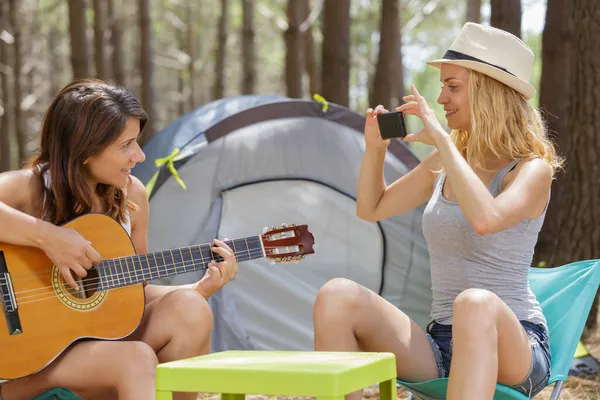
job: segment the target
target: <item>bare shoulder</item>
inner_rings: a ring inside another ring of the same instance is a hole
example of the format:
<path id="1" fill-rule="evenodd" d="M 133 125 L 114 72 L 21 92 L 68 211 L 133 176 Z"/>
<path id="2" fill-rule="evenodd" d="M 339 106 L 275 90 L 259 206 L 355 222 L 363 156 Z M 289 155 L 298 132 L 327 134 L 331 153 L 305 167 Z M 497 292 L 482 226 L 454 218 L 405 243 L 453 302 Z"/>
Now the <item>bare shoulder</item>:
<path id="1" fill-rule="evenodd" d="M 128 198 L 135 203 L 140 207 L 148 204 L 148 193 L 146 188 L 142 182 L 136 177 L 132 175 L 131 177 L 131 181 L 128 187 L 127 192 Z"/>
<path id="2" fill-rule="evenodd" d="M 550 164 L 544 159 L 537 157 L 530 157 L 520 161 L 516 166 L 505 178 L 506 186 L 518 179 L 521 181 L 543 188 L 550 188 L 554 174 L 554 170 Z"/>
<path id="3" fill-rule="evenodd" d="M 541 179 L 545 182 L 550 183 L 554 175 L 554 171 L 551 165 L 545 160 L 541 158 L 537 157 L 531 157 L 520 161 L 517 166 L 517 172 L 519 173 L 535 179 Z"/>
<path id="4" fill-rule="evenodd" d="M 32 169 L 22 169 L 18 170 L 8 171 L 0 174 L 0 200 L 9 206 L 24 212 L 30 213 L 34 205 L 41 202 L 43 193 L 39 179 L 34 173 Z"/>

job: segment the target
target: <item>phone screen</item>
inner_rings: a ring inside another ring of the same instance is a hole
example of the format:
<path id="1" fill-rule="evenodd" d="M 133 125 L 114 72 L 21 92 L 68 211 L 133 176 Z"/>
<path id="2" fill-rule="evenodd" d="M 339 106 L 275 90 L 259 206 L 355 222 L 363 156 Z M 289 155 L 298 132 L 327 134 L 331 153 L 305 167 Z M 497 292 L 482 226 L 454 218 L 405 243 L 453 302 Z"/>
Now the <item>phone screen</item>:
<path id="1" fill-rule="evenodd" d="M 407 132 L 403 116 L 401 112 L 390 112 L 386 113 L 378 114 L 377 117 L 379 127 L 382 139 L 397 138 L 402 138 L 406 136 Z"/>

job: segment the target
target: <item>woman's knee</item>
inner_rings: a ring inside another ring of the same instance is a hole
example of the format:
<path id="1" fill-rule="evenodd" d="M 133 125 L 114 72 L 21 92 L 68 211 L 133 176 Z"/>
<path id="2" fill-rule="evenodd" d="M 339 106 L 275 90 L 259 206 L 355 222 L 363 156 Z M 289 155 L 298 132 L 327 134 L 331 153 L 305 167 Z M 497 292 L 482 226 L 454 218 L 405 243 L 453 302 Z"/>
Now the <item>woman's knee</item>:
<path id="1" fill-rule="evenodd" d="M 463 329 L 480 330 L 494 327 L 496 322 L 497 306 L 498 297 L 490 291 L 482 289 L 471 288 L 463 291 L 456 298 L 453 305 L 453 324 L 454 328 Z"/>
<path id="2" fill-rule="evenodd" d="M 362 286 L 351 280 L 343 278 L 334 278 L 325 283 L 319 290 L 314 306 L 314 312 L 315 316 L 332 311 L 338 313 L 342 310 L 347 310 L 353 308 L 356 304 L 361 291 L 365 289 Z"/>
<path id="3" fill-rule="evenodd" d="M 213 326 L 213 316 L 211 308 L 205 298 L 193 290 L 187 290 L 181 289 L 173 292 L 168 295 L 169 297 L 163 306 L 165 307 L 175 320 L 174 328 L 176 327 L 178 331 L 183 333 L 187 332 L 194 337 L 199 337 L 210 336 Z"/>
<path id="4" fill-rule="evenodd" d="M 131 374 L 147 376 L 154 379 L 156 367 L 159 362 L 158 358 L 154 350 L 146 343 L 139 341 L 123 341 L 122 345 L 114 355 L 116 368 L 120 368 L 119 375 L 122 376 L 130 376 Z"/>

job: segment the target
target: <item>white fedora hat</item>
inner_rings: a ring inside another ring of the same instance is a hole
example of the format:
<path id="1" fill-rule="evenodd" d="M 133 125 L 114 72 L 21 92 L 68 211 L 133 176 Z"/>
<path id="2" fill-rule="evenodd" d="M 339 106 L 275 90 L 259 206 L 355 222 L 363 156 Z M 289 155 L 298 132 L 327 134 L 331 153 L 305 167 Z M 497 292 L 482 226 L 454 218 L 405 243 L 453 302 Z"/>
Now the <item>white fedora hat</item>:
<path id="1" fill-rule="evenodd" d="M 439 68 L 445 63 L 457 65 L 480 72 L 501 82 L 520 93 L 528 100 L 532 98 L 536 92 L 535 88 L 529 83 L 534 59 L 533 53 L 524 42 L 517 37 L 505 31 L 488 26 L 468 22 L 463 27 L 460 33 L 444 56 L 440 59 L 430 61 L 426 64 Z"/>

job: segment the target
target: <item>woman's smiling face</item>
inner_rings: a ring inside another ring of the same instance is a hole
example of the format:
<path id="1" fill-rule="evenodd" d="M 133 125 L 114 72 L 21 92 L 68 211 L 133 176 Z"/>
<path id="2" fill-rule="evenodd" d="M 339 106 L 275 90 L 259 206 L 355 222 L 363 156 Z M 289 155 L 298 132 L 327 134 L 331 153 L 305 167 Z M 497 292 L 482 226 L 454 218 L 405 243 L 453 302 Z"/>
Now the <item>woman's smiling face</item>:
<path id="1" fill-rule="evenodd" d="M 441 92 L 438 98 L 437 102 L 444 107 L 445 115 L 450 129 L 457 130 L 470 131 L 471 127 L 471 122 L 469 98 L 469 70 L 460 66 L 449 64 L 442 64 L 440 72 L 440 80 L 443 84 Z"/>

